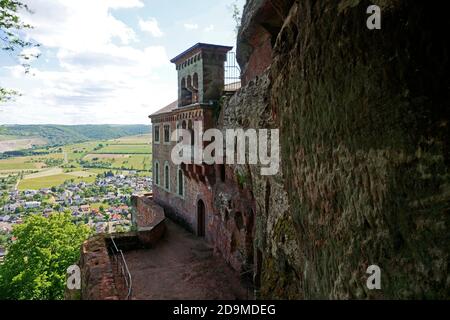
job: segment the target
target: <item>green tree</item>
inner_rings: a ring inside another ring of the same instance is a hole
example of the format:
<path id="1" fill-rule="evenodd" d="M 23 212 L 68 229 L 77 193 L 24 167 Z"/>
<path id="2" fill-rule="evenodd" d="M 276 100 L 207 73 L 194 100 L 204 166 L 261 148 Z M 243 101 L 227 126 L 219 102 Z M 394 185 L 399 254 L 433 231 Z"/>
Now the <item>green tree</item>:
<path id="1" fill-rule="evenodd" d="M 59 213 L 45 218 L 41 216 L 31 216 L 25 219 L 24 224 L 15 226 L 12 234 L 17 240 L 10 245 L 4 264 L 0 266 L 0 299 L 23 300 L 58 300 L 64 298 L 66 273 L 67 268 L 77 262 L 79 258 L 81 244 L 90 234 L 89 228 L 85 226 L 78 226 L 72 223 L 71 215 Z"/>
<path id="2" fill-rule="evenodd" d="M 25 10 L 30 11 L 26 5 L 19 1 L 15 0 L 0 0 L 0 52 L 1 52 L 11 55 L 15 54 L 19 57 L 22 65 L 25 69 L 25 72 L 28 73 L 30 68 L 30 62 L 32 58 L 37 58 L 39 55 L 35 53 L 24 53 L 23 49 L 39 46 L 29 41 L 24 39 L 23 33 L 20 32 L 26 29 L 31 29 L 32 26 L 23 22 L 17 13 L 21 10 Z M 0 86 L 0 103 L 7 101 L 19 94 L 17 91 L 4 88 Z"/>

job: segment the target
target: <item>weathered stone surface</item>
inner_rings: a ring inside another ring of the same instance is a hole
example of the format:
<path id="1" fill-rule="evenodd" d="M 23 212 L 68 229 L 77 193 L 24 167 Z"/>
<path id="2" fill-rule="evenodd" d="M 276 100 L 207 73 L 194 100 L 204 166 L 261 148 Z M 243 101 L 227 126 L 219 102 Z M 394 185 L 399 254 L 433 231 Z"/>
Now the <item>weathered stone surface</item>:
<path id="1" fill-rule="evenodd" d="M 82 287 L 81 298 L 84 300 L 119 300 L 119 296 L 116 288 L 112 266 L 108 253 L 104 236 L 100 235 L 91 238 L 83 244 L 80 265 L 82 279 L 81 283 Z"/>
<path id="2" fill-rule="evenodd" d="M 237 58 L 242 70 L 241 82 L 244 86 L 255 77 L 262 74 L 271 63 L 272 59 L 272 47 L 282 26 L 284 20 L 294 0 L 269 0 L 253 0 L 246 3 L 243 13 L 242 24 L 238 35 L 237 48 Z"/>
<path id="3" fill-rule="evenodd" d="M 450 290 L 449 265 L 449 179 L 450 149 L 448 51 L 447 43 L 436 35 L 450 26 L 442 10 L 404 1 L 374 1 L 382 7 L 383 22 L 382 31 L 369 31 L 366 26 L 368 1 L 289 1 L 249 0 L 246 5 L 238 46 L 238 55 L 247 87 L 232 98 L 224 111 L 224 126 L 258 127 L 269 124 L 281 128 L 282 175 L 269 179 L 261 179 L 258 174 L 252 174 L 252 189 L 257 207 L 255 237 L 257 282 L 264 298 L 448 298 Z M 367 266 L 377 263 L 382 269 L 382 291 L 369 291 L 366 286 Z M 270 65 L 268 85 L 261 85 L 261 79 L 249 80 L 262 75 Z M 271 61 L 266 62 L 270 51 Z M 264 22 L 271 21 L 271 28 Z"/>
<path id="4" fill-rule="evenodd" d="M 162 222 L 165 218 L 164 209 L 153 201 L 153 197 L 150 195 L 146 196 L 133 197 L 133 205 L 135 209 L 133 219 L 135 224 L 138 229 L 145 228 L 150 228 L 154 227 Z"/>
<path id="5" fill-rule="evenodd" d="M 140 244 L 147 248 L 153 247 L 155 245 L 162 239 L 165 233 L 166 229 L 165 221 L 163 220 L 158 224 L 153 227 L 148 228 L 144 228 L 142 229 L 137 233 Z"/>
<path id="6" fill-rule="evenodd" d="M 179 197 L 155 187 L 163 208 L 174 217 L 184 217 L 185 224 L 193 231 L 197 228 L 197 205 L 201 195 L 206 195 L 207 227 L 206 238 L 234 269 L 244 272 L 253 271 L 255 283 L 260 289 L 259 297 L 273 299 L 294 298 L 368 299 L 449 298 L 450 289 L 449 264 L 450 242 L 449 224 L 450 192 L 450 132 L 448 46 L 440 32 L 450 29 L 445 10 L 403 0 L 373 1 L 382 7 L 382 30 L 370 31 L 366 26 L 368 1 L 248 0 L 238 43 L 238 56 L 243 74 L 243 88 L 223 103 L 219 121 L 219 128 L 280 128 L 282 161 L 280 174 L 272 177 L 262 177 L 258 166 L 226 166 L 223 174 L 218 166 L 214 181 L 192 183 L 186 196 L 187 207 Z M 382 268 L 382 291 L 368 291 L 366 268 L 374 263 Z M 162 146 L 155 153 L 156 158 L 168 159 L 171 145 Z M 212 123 L 217 114 L 187 115 Z M 171 167 L 171 185 L 176 185 L 176 167 Z M 161 120 L 176 127 L 176 116 Z M 94 269 L 93 278 L 105 282 Z"/>
<path id="7" fill-rule="evenodd" d="M 236 192 L 231 192 L 222 186 L 223 192 L 216 192 L 216 206 L 220 212 L 232 212 L 236 204 L 243 201 L 249 203 L 254 202 L 253 209 L 254 214 L 251 218 L 252 225 L 247 236 L 247 242 L 252 249 L 247 249 L 248 254 L 243 261 L 251 261 L 254 273 L 254 280 L 257 284 L 262 281 L 267 283 L 268 277 L 283 275 L 285 281 L 278 283 L 284 292 L 294 292 L 288 296 L 293 299 L 299 297 L 296 289 L 298 285 L 295 281 L 291 281 L 289 274 L 297 262 L 300 249 L 296 240 L 296 234 L 292 227 L 287 194 L 284 188 L 284 181 L 281 169 L 276 176 L 262 176 L 260 172 L 261 166 L 246 166 L 236 165 L 229 167 L 235 180 L 234 185 L 243 184 L 244 190 L 248 190 L 250 197 L 242 197 L 243 191 L 237 188 Z M 252 80 L 232 97 L 224 106 L 221 123 L 224 130 L 237 128 L 250 129 L 271 129 L 275 127 L 269 103 L 270 93 L 269 69 L 267 71 Z M 283 263 L 272 266 L 269 270 L 265 264 L 269 261 L 283 261 Z M 227 181 L 228 189 L 231 182 Z"/>

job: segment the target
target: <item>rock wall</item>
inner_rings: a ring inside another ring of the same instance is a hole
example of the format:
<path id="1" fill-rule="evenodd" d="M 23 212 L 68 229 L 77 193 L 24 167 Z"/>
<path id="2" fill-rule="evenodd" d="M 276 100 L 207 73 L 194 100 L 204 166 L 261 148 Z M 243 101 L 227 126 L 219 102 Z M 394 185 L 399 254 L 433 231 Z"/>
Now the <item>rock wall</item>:
<path id="1" fill-rule="evenodd" d="M 91 238 L 82 245 L 81 258 L 79 263 L 81 271 L 81 300 L 119 300 L 119 294 L 115 282 L 115 277 L 111 260 L 109 256 L 104 236 L 100 235 Z"/>
<path id="2" fill-rule="evenodd" d="M 450 190 L 449 177 L 450 151 L 448 46 L 441 32 L 450 28 L 444 9 L 421 2 L 412 3 L 405 0 L 371 1 L 382 8 L 382 30 L 368 30 L 366 26 L 368 1 L 248 0 L 239 38 L 239 60 L 248 84 L 224 106 L 223 115 L 224 127 L 280 127 L 282 171 L 278 176 L 263 178 L 252 168 L 233 167 L 237 175 L 249 175 L 256 204 L 254 239 L 255 278 L 262 298 L 305 298 L 372 299 L 449 298 L 450 288 L 449 264 L 450 240 L 449 226 Z M 382 290 L 369 291 L 366 286 L 367 267 L 373 264 L 380 266 L 382 273 Z M 261 61 L 267 65 L 265 45 L 272 45 L 270 68 L 251 66 Z M 259 46 L 257 39 L 267 39 Z"/>
<path id="3" fill-rule="evenodd" d="M 290 215 L 287 193 L 284 189 L 282 171 L 274 176 L 262 176 L 260 172 L 261 166 L 252 166 L 236 165 L 227 167 L 231 171 L 226 182 L 226 187 L 216 188 L 214 193 L 216 197 L 216 208 L 226 216 L 229 211 L 232 215 L 238 212 L 246 212 L 246 231 L 244 236 L 247 246 L 246 254 L 234 258 L 238 261 L 247 261 L 247 269 L 253 268 L 255 285 L 258 289 L 262 283 L 268 283 L 271 277 L 276 277 L 280 292 L 271 292 L 275 296 L 287 293 L 289 298 L 298 298 L 297 290 L 290 287 L 298 288 L 290 272 L 290 265 L 295 265 L 298 250 Z M 266 71 L 249 81 L 247 85 L 228 100 L 224 105 L 220 121 L 223 130 L 239 128 L 248 129 L 271 129 L 275 127 L 269 104 L 270 82 L 268 69 Z M 275 263 L 281 268 L 276 272 L 268 270 L 264 263 Z M 231 186 L 235 186 L 234 191 L 230 190 Z M 263 298 L 266 293 L 262 292 Z"/>
<path id="4" fill-rule="evenodd" d="M 135 209 L 133 213 L 133 220 L 138 230 L 148 228 L 154 227 L 162 222 L 165 218 L 164 209 L 153 201 L 153 195 L 146 195 L 144 196 L 133 196 L 132 199 L 133 206 Z"/>

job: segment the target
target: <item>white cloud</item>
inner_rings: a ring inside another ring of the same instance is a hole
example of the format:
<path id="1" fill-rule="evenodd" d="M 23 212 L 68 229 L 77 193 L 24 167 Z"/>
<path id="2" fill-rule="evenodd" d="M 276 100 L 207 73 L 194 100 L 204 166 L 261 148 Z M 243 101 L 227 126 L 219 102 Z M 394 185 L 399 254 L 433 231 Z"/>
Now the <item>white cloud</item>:
<path id="1" fill-rule="evenodd" d="M 47 47 L 62 48 L 80 51 L 87 50 L 101 46 L 108 43 L 113 39 L 118 39 L 124 45 L 136 40 L 136 34 L 129 26 L 114 17 L 111 12 L 112 9 L 125 8 L 142 5 L 139 1 L 134 1 L 116 0 L 112 1 L 96 0 L 79 0 L 75 1 L 61 0 L 48 1 L 42 0 L 27 0 L 26 2 L 35 14 L 25 14 L 24 19 L 35 27 L 33 30 L 28 31 L 28 34 L 38 42 Z"/>
<path id="2" fill-rule="evenodd" d="M 140 27 L 142 31 L 150 32 L 149 33 L 153 35 L 151 36 L 157 37 L 161 37 L 163 36 L 163 32 L 160 29 L 158 25 L 158 21 L 154 18 L 150 18 L 150 19 L 145 21 L 145 20 L 140 19 L 139 22 Z"/>
<path id="3" fill-rule="evenodd" d="M 139 8 L 144 7 L 144 3 L 142 1 L 138 0 L 107 0 L 106 2 L 108 3 L 109 7 L 116 9 L 123 8 Z"/>
<path id="4" fill-rule="evenodd" d="M 126 8 L 143 7 L 141 0 L 56 0 L 52 1 L 36 0 L 25 1 L 35 13 L 25 17 L 36 28 L 29 31 L 27 35 L 40 43 L 45 54 L 42 61 L 49 59 L 51 66 L 45 68 L 37 64 L 29 72 L 35 76 L 25 75 L 22 66 L 11 66 L 0 69 L 0 83 L 8 83 L 8 87 L 25 93 L 15 101 L 1 107 L 2 112 L 1 123 L 58 123 L 65 124 L 88 123 L 149 123 L 148 115 L 151 111 L 162 107 L 175 99 L 176 93 L 170 77 L 176 77 L 164 46 L 132 47 L 137 40 L 134 30 L 114 16 L 112 11 Z M 167 74 L 170 79 L 160 79 Z M 148 22 L 143 25 L 150 28 Z M 157 29 L 152 29 L 157 34 Z"/>
<path id="5" fill-rule="evenodd" d="M 203 30 L 206 32 L 210 32 L 214 31 L 215 27 L 212 23 L 211 25 L 210 25 Z"/>
<path id="6" fill-rule="evenodd" d="M 196 30 L 200 27 L 199 26 L 198 24 L 186 23 L 185 25 L 184 23 L 184 28 L 187 30 Z"/>

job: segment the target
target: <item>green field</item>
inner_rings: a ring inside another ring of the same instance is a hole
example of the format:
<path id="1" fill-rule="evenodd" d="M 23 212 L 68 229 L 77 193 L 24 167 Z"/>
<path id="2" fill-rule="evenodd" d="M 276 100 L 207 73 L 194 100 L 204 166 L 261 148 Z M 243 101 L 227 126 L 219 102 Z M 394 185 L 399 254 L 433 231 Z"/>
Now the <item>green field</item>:
<path id="1" fill-rule="evenodd" d="M 130 145 L 121 144 L 117 145 L 108 145 L 92 153 L 101 154 L 150 154 L 151 152 L 151 146 L 149 145 L 144 145 L 140 144 Z"/>
<path id="2" fill-rule="evenodd" d="M 151 134 L 146 134 L 148 135 L 140 135 L 128 137 L 124 137 L 119 139 L 111 140 L 110 139 L 111 144 L 123 144 L 127 145 L 142 144 L 150 144 L 152 140 L 151 139 Z"/>
<path id="3" fill-rule="evenodd" d="M 14 159 L 0 160 L 0 171 L 15 170 L 28 170 L 37 169 L 39 168 L 38 164 L 24 161 L 23 159 L 18 158 Z"/>
<path id="4" fill-rule="evenodd" d="M 127 158 L 115 159 L 112 164 L 112 167 L 117 169 L 120 168 L 124 168 L 122 167 L 128 168 L 132 170 L 150 170 L 151 168 L 151 158 L 150 156 L 140 155 L 133 155 L 129 158 Z"/>
<path id="5" fill-rule="evenodd" d="M 64 184 L 64 182 L 72 180 L 76 183 L 82 182 L 91 183 L 95 181 L 95 175 L 88 177 L 78 177 L 68 174 L 59 174 L 56 175 L 38 178 L 29 179 L 25 179 L 20 182 L 18 186 L 19 190 L 39 190 L 37 189 L 56 187 Z"/>
<path id="6" fill-rule="evenodd" d="M 21 138 L 17 136 L 7 135 L 0 135 L 0 141 L 16 140 Z"/>
<path id="7" fill-rule="evenodd" d="M 100 163 L 108 163 L 111 169 L 115 169 L 142 170 L 151 170 L 151 156 L 143 154 L 89 154 L 82 159 L 85 161 L 87 161 L 93 164 Z"/>
<path id="8" fill-rule="evenodd" d="M 0 160 L 0 171 L 19 170 L 38 170 L 47 167 L 45 163 L 46 161 L 55 160 L 59 160 L 63 159 L 63 154 L 48 154 L 50 155 L 36 156 L 20 157 Z"/>
<path id="9" fill-rule="evenodd" d="M 0 174 L 6 174 L 10 172 L 24 172 L 25 175 L 17 187 L 21 190 L 57 187 L 70 180 L 89 183 L 94 182 L 97 175 L 111 170 L 115 172 L 128 171 L 138 171 L 141 176 L 150 174 L 152 165 L 151 146 L 151 135 L 138 135 L 112 140 L 99 140 L 73 144 L 57 147 L 42 148 L 34 151 L 49 154 L 14 158 L 0 160 Z"/>

